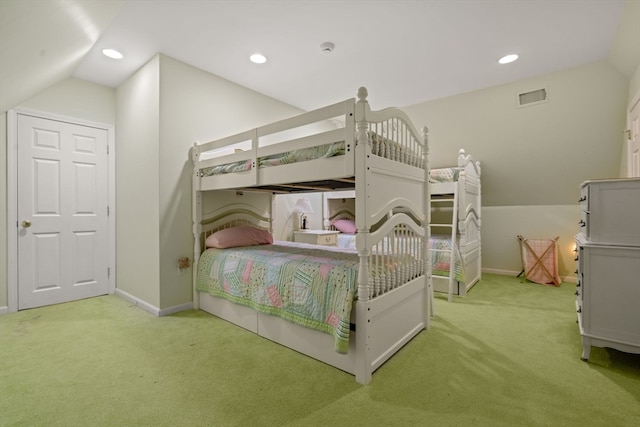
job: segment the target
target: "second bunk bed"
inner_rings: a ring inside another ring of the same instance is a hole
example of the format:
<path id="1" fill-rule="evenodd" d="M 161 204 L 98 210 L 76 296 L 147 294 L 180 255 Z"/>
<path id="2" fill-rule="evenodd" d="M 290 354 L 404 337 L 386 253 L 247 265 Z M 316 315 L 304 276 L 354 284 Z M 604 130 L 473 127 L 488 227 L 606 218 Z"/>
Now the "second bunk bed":
<path id="1" fill-rule="evenodd" d="M 447 293 L 450 302 L 454 295 L 464 296 L 481 278 L 481 177 L 480 162 L 473 159 L 464 149 L 459 149 L 457 167 L 435 168 L 430 170 L 431 226 L 430 248 L 434 291 Z"/>
<path id="2" fill-rule="evenodd" d="M 447 294 L 450 301 L 454 295 L 464 296 L 481 278 L 481 195 L 480 164 L 461 149 L 458 156 L 458 166 L 430 170 L 431 218 L 429 244 L 433 286 L 435 291 Z M 356 194 L 352 191 L 323 192 L 323 225 L 325 229 L 338 231 L 337 238 L 337 246 L 347 249 L 356 249 L 355 223 L 356 211 Z"/>
<path id="3" fill-rule="evenodd" d="M 369 108 L 366 88 L 360 88 L 357 100 L 351 99 L 219 140 L 194 145 L 191 155 L 194 163 L 193 186 L 194 281 L 194 306 L 252 331 L 262 336 L 353 374 L 359 383 L 368 384 L 374 371 L 429 324 L 433 302 L 428 251 L 430 199 L 429 195 L 426 127 L 420 134 L 402 111 L 392 108 L 374 112 Z M 356 249 L 352 251 L 273 241 L 273 200 L 276 193 L 351 190 L 358 196 L 354 223 L 356 227 Z"/>

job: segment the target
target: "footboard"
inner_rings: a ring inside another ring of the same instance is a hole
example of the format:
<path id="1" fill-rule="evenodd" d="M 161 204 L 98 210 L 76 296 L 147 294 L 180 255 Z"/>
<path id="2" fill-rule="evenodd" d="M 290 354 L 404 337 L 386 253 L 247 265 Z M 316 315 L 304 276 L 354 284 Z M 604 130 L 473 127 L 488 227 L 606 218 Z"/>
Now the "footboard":
<path id="1" fill-rule="evenodd" d="M 428 328 L 429 324 L 431 302 L 430 269 L 427 257 L 428 228 L 421 222 L 416 223 L 415 217 L 421 218 L 419 213 L 408 211 L 410 213 L 396 213 L 391 209 L 388 216 L 375 232 L 357 233 L 356 242 L 360 258 L 358 282 L 358 298 L 356 305 L 357 355 L 355 369 L 357 381 L 363 383 L 370 381 L 372 373 L 412 338 L 423 329 Z"/>

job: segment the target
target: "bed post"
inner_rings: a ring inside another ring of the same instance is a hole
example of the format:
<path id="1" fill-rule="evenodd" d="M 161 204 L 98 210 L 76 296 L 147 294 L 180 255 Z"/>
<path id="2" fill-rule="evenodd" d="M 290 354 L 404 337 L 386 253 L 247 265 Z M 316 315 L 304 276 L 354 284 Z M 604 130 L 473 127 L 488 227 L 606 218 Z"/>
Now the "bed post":
<path id="1" fill-rule="evenodd" d="M 479 265 L 478 277 L 478 281 L 481 280 L 482 274 L 482 262 L 481 264 L 482 256 L 482 216 L 481 212 L 482 206 L 481 199 L 482 201 L 481 168 L 480 161 L 476 161 L 476 165 L 478 180 L 478 197 L 477 206 L 480 211 L 478 214 L 477 223 L 478 231 L 477 229 L 478 243 L 478 256 L 480 260 Z"/>
<path id="2" fill-rule="evenodd" d="M 369 107 L 367 100 L 368 93 L 366 88 L 360 87 L 357 94 L 358 98 L 355 108 L 355 119 L 357 132 L 355 156 L 356 196 L 356 223 L 357 227 L 356 244 L 359 258 L 357 299 L 356 304 L 356 350 L 355 371 L 356 381 L 361 384 L 366 384 L 370 382 L 372 375 L 372 363 L 367 340 L 369 333 L 368 328 L 369 324 L 368 311 L 370 303 L 369 298 L 369 261 L 370 249 L 367 244 L 369 231 L 368 226 L 367 197 L 367 179 L 368 175 L 367 160 L 371 152 L 368 141 L 368 127 L 367 114 Z"/>
<path id="3" fill-rule="evenodd" d="M 192 269 L 192 275 L 193 309 L 199 309 L 199 296 L 196 287 L 198 265 L 201 249 L 201 237 L 202 227 L 201 223 L 202 217 L 202 207 L 201 194 L 199 182 L 198 158 L 199 154 L 197 143 L 194 143 L 192 151 L 192 160 L 194 164 L 194 169 L 192 177 L 192 217 L 193 223 L 192 228 L 194 236 L 194 253 Z"/>
<path id="4" fill-rule="evenodd" d="M 425 302 L 426 311 L 425 320 L 425 328 L 429 328 L 431 323 L 431 319 L 434 315 L 434 294 L 432 282 L 432 275 L 431 256 L 429 248 L 431 216 L 431 199 L 430 176 L 429 153 L 429 140 L 428 136 L 429 130 L 425 125 L 422 129 L 424 148 L 425 189 L 426 195 L 424 202 L 425 222 L 424 226 L 425 230 L 425 237 L 423 241 L 423 251 L 425 271 L 426 287 L 425 297 L 428 299 Z"/>

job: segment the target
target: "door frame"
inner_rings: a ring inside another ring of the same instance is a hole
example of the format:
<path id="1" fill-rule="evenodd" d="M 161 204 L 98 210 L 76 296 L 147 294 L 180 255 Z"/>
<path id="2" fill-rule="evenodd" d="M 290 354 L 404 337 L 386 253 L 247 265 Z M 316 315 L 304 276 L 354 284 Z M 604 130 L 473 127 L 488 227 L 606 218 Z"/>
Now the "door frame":
<path id="1" fill-rule="evenodd" d="M 627 177 L 631 177 L 632 163 L 632 146 L 631 142 L 625 134 L 625 138 L 626 160 L 626 173 Z M 628 107 L 627 111 L 626 128 L 627 131 L 631 131 L 631 113 L 636 106 L 640 103 L 640 90 L 632 99 L 632 101 Z"/>
<path id="2" fill-rule="evenodd" d="M 115 131 L 114 126 L 25 108 L 15 108 L 7 111 L 7 261 L 7 294 L 8 312 L 18 312 L 18 209 L 18 140 L 17 129 L 18 115 L 27 115 L 44 119 L 64 122 L 76 125 L 92 127 L 107 131 L 108 161 L 108 204 L 109 208 L 108 225 L 108 266 L 109 270 L 108 283 L 108 294 L 114 294 L 116 286 L 116 194 L 115 163 Z"/>

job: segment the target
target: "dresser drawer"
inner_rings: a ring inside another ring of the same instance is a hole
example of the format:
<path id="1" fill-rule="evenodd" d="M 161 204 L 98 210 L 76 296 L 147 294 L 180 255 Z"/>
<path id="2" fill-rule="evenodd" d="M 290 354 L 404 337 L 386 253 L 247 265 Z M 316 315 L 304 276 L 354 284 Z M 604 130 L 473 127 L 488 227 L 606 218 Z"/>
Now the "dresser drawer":
<path id="1" fill-rule="evenodd" d="M 578 279 L 581 285 L 580 294 L 576 302 L 581 311 L 580 316 L 584 334 L 594 337 L 605 337 L 611 340 L 632 344 L 640 346 L 640 276 L 640 247 L 611 246 L 582 243 L 580 247 L 580 266 Z"/>
<path id="2" fill-rule="evenodd" d="M 297 242 L 321 245 L 328 246 L 337 246 L 337 231 L 319 230 L 309 230 L 307 231 L 298 231 L 294 233 L 294 241 Z"/>
<path id="3" fill-rule="evenodd" d="M 635 246 L 640 246 L 640 198 L 640 179 L 612 179 L 587 181 L 582 184 L 580 190 L 580 204 L 581 216 L 579 224 L 581 233 L 585 235 L 587 241 L 592 243 Z"/>
<path id="4" fill-rule="evenodd" d="M 326 245 L 336 245 L 337 243 L 337 234 L 331 234 L 329 235 L 318 235 L 317 244 Z"/>

